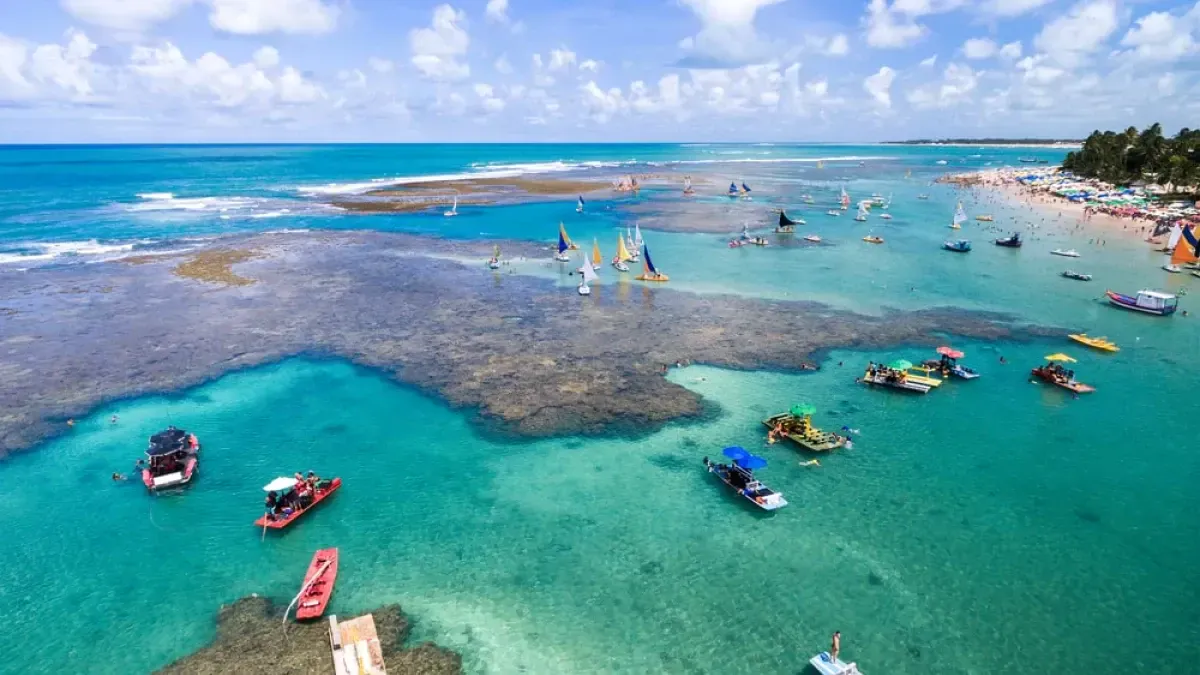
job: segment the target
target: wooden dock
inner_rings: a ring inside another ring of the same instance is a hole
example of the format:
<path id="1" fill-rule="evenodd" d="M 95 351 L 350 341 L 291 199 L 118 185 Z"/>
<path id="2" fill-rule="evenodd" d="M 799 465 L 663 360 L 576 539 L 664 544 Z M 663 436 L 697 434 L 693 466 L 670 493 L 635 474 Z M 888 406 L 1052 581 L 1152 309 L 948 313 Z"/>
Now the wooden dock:
<path id="1" fill-rule="evenodd" d="M 329 616 L 330 641 L 335 675 L 386 675 L 386 670 L 373 616 L 368 614 L 363 616 L 339 622 L 336 616 Z"/>

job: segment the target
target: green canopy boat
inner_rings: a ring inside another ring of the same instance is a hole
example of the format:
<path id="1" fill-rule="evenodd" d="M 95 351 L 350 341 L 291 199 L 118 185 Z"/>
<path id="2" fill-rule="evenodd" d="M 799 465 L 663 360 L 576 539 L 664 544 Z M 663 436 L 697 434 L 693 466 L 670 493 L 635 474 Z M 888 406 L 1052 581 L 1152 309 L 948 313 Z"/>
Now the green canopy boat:
<path id="1" fill-rule="evenodd" d="M 764 420 L 763 424 L 770 429 L 769 438 L 773 442 L 776 437 L 787 438 L 803 448 L 813 452 L 826 452 L 845 446 L 847 438 L 836 434 L 820 430 L 811 424 L 811 417 L 816 411 L 815 407 L 807 404 L 796 404 L 791 407 L 788 412 L 775 415 Z"/>

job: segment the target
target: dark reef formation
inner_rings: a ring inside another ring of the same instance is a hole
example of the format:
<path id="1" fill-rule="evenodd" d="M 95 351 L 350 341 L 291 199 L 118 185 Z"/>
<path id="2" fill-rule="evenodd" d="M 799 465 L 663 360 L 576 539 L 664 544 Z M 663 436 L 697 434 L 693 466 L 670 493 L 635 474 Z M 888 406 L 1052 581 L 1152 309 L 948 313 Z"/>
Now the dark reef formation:
<path id="1" fill-rule="evenodd" d="M 263 597 L 247 597 L 221 609 L 217 618 L 217 633 L 213 643 L 156 672 L 168 675 L 225 675 L 229 674 L 324 675 L 332 671 L 328 623 L 324 620 L 301 624 L 289 622 L 284 633 L 281 608 Z M 462 671 L 461 656 L 428 642 L 408 649 L 404 647 L 410 631 L 409 621 L 398 605 L 389 605 L 372 611 L 384 659 L 389 673 L 395 675 L 456 675 Z"/>
<path id="2" fill-rule="evenodd" d="M 934 344 L 946 333 L 985 339 L 1023 338 L 1046 333 L 1045 329 L 1015 326 L 1005 317 L 942 308 L 869 317 L 817 304 L 695 294 L 608 277 L 585 299 L 545 278 L 489 271 L 484 264 L 492 242 L 459 242 L 376 232 L 295 232 L 222 239 L 217 248 L 255 252 L 234 266 L 235 276 L 254 282 L 235 286 L 171 273 L 185 258 L 44 268 L 0 276 L 0 456 L 66 430 L 65 422 L 107 400 L 189 387 L 231 371 L 301 354 L 338 356 L 382 371 L 458 406 L 478 411 L 487 431 L 529 436 L 645 430 L 672 420 L 702 414 L 697 395 L 662 378 L 663 366 L 683 361 L 737 368 L 794 369 L 828 348 L 880 348 L 901 344 Z M 530 243 L 502 242 L 506 256 L 547 257 L 545 251 Z"/>

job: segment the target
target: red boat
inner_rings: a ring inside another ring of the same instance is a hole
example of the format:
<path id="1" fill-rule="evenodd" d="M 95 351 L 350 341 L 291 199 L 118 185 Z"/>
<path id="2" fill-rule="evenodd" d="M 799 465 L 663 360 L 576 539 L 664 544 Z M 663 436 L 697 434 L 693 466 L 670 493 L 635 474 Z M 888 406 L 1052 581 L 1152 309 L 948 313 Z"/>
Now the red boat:
<path id="1" fill-rule="evenodd" d="M 281 476 L 262 488 L 269 493 L 268 499 L 269 505 L 272 496 L 278 495 L 273 508 L 255 521 L 255 526 L 266 529 L 282 529 L 312 510 L 341 487 L 341 478 L 319 480 L 313 488 L 301 493 L 296 490 L 296 481 Z"/>
<path id="2" fill-rule="evenodd" d="M 296 612 L 296 618 L 301 621 L 319 618 L 324 612 L 333 592 L 338 570 L 338 548 L 321 549 L 316 552 L 305 576 L 305 580 L 297 597 L 299 602 Z"/>
<path id="3" fill-rule="evenodd" d="M 141 469 L 143 482 L 149 491 L 155 491 L 184 485 L 190 482 L 198 470 L 198 454 L 200 445 L 196 436 L 173 426 L 150 437 L 145 460 L 137 462 Z"/>
<path id="4" fill-rule="evenodd" d="M 1076 394 L 1090 393 L 1097 390 L 1092 386 L 1075 381 L 1073 376 L 1073 372 L 1069 374 L 1060 367 L 1056 368 L 1051 365 L 1037 367 L 1031 370 L 1032 376 L 1044 382 L 1063 388 Z"/>

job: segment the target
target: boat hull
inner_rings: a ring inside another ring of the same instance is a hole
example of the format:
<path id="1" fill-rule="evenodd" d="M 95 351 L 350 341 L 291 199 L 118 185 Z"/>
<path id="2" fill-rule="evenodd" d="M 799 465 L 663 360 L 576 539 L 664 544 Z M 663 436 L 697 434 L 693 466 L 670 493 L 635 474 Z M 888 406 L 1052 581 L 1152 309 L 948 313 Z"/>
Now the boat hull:
<path id="1" fill-rule="evenodd" d="M 865 375 L 858 379 L 861 382 L 868 385 L 880 386 L 891 389 L 913 393 L 924 394 L 928 393 L 931 388 L 929 385 L 908 381 L 890 381 L 886 378 L 878 375 L 872 376 Z"/>
<path id="2" fill-rule="evenodd" d="M 1168 316 L 1174 313 L 1176 309 L 1175 305 L 1161 308 L 1151 308 L 1140 306 L 1136 304 L 1136 299 L 1109 291 L 1106 291 L 1106 297 L 1111 305 L 1124 309 L 1156 316 Z"/>
<path id="3" fill-rule="evenodd" d="M 669 281 L 669 276 L 662 274 L 655 276 L 650 276 L 643 274 L 638 276 L 634 278 L 639 281 L 660 282 L 665 282 Z"/>
<path id="4" fill-rule="evenodd" d="M 180 471 L 154 477 L 148 469 L 142 470 L 142 480 L 147 489 L 151 492 L 183 486 L 189 484 L 198 472 L 198 458 L 194 456 L 188 458 L 184 464 L 184 468 Z"/>
<path id="5" fill-rule="evenodd" d="M 320 617 L 324 612 L 331 598 L 338 573 L 338 548 L 317 550 L 306 573 L 296 612 L 297 621 L 313 620 Z"/>
<path id="6" fill-rule="evenodd" d="M 284 529 L 306 514 L 313 510 L 321 503 L 331 496 L 340 488 L 342 483 L 340 478 L 333 478 L 323 487 L 318 488 L 311 504 L 306 508 L 294 510 L 290 514 L 277 516 L 273 518 L 269 518 L 265 515 L 258 518 L 254 523 L 256 527 L 277 530 Z"/>
<path id="7" fill-rule="evenodd" d="M 1074 381 L 1063 381 L 1055 377 L 1052 373 L 1041 368 L 1034 368 L 1031 372 L 1032 376 L 1041 381 L 1072 392 L 1076 394 L 1089 393 L 1096 391 L 1095 387 Z"/>
<path id="8" fill-rule="evenodd" d="M 782 494 L 770 490 L 764 487 L 759 491 L 753 491 L 736 486 L 727 477 L 726 472 L 722 471 L 719 465 L 710 463 L 706 466 L 708 471 L 739 496 L 759 508 L 766 511 L 774 511 L 788 505 Z"/>

